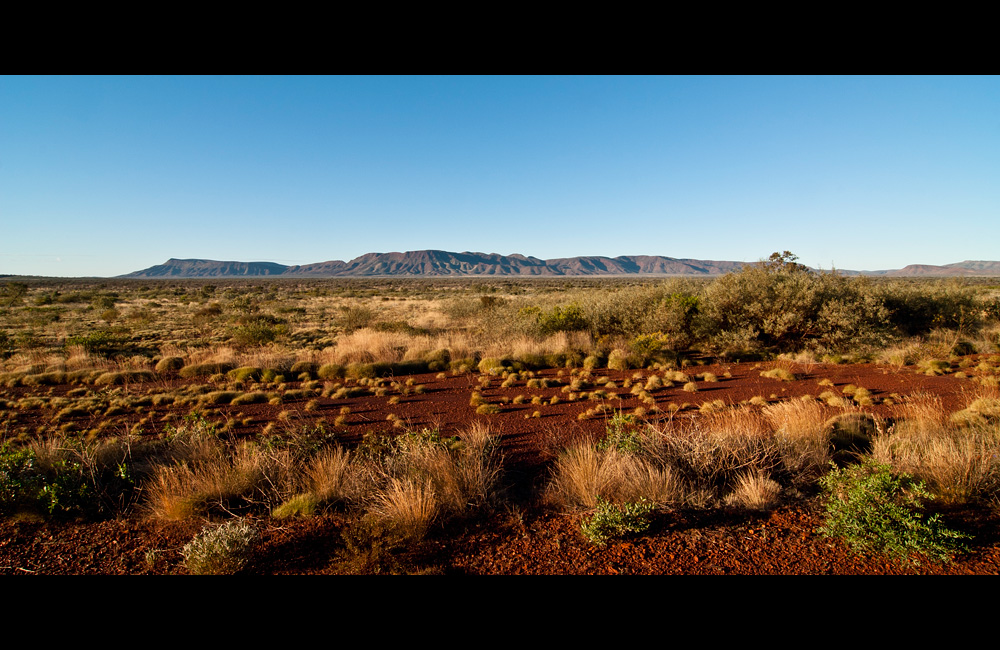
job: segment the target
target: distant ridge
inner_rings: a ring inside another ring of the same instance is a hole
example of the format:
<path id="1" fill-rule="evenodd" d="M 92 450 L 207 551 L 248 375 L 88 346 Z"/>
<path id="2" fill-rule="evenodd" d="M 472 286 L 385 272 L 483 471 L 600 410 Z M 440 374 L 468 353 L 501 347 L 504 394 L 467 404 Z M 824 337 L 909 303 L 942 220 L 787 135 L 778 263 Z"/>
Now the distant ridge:
<path id="1" fill-rule="evenodd" d="M 200 260 L 196 259 L 177 259 L 171 258 L 166 263 L 120 277 L 174 277 L 179 278 L 260 276 L 283 275 L 289 268 L 280 264 L 268 262 L 247 262 Z"/>
<path id="2" fill-rule="evenodd" d="M 404 252 L 368 253 L 347 262 L 336 260 L 302 265 L 288 266 L 270 262 L 248 262 L 189 259 L 170 259 L 165 263 L 118 277 L 129 278 L 200 278 L 225 277 L 422 277 L 533 276 L 544 277 L 615 276 L 639 275 L 658 276 L 714 276 L 740 270 L 746 262 L 685 259 L 645 255 L 613 257 L 587 256 L 545 260 L 517 254 L 507 255 L 466 252 L 458 253 L 436 250 Z M 910 265 L 900 270 L 866 271 L 841 271 L 848 275 L 902 276 L 1000 276 L 1000 261 L 965 261 L 942 266 Z"/>
<path id="3" fill-rule="evenodd" d="M 974 261 L 968 260 L 962 262 L 939 266 L 931 265 L 910 265 L 898 270 L 887 272 L 886 275 L 894 276 L 1000 276 L 1000 262 L 994 261 Z"/>

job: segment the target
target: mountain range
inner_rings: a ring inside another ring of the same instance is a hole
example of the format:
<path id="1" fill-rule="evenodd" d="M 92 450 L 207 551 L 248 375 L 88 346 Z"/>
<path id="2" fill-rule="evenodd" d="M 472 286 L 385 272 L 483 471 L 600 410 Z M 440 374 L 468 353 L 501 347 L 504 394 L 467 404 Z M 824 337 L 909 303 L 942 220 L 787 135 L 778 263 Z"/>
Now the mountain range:
<path id="1" fill-rule="evenodd" d="M 198 278 L 221 277 L 375 277 L 384 276 L 407 277 L 535 276 L 541 277 L 650 275 L 655 276 L 714 276 L 740 270 L 746 262 L 685 259 L 646 255 L 610 257 L 588 256 L 544 260 L 519 254 L 505 255 L 470 252 L 458 253 L 434 250 L 404 252 L 369 253 L 346 262 L 338 260 L 301 265 L 288 266 L 271 262 L 247 262 L 194 259 L 170 259 L 162 264 L 121 276 L 125 278 Z M 848 275 L 901 276 L 1000 276 L 1000 261 L 965 261 L 941 266 L 927 265 L 910 265 L 901 269 L 876 271 L 837 271 Z"/>

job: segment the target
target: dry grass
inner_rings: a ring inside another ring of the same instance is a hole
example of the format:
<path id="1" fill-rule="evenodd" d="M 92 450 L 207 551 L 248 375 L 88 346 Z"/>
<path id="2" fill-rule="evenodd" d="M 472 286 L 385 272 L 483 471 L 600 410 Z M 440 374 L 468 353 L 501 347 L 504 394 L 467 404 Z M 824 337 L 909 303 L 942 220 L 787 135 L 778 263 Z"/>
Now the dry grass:
<path id="1" fill-rule="evenodd" d="M 377 495 L 370 514 L 402 540 L 411 541 L 422 539 L 439 513 L 440 503 L 431 480 L 420 481 L 413 478 L 391 478 L 388 484 Z"/>
<path id="2" fill-rule="evenodd" d="M 729 501 L 749 507 L 768 507 L 777 497 L 781 487 L 767 476 L 779 470 L 789 474 L 786 458 L 803 465 L 799 455 L 786 452 L 764 416 L 753 408 L 734 408 L 708 413 L 690 422 L 674 421 L 660 428 L 649 426 L 641 430 L 639 450 L 628 453 L 614 448 L 601 449 L 589 442 L 577 443 L 566 449 L 556 460 L 548 493 L 550 500 L 563 506 L 589 508 L 596 507 L 598 497 L 614 502 L 634 502 L 644 498 L 651 503 L 701 507 L 712 504 L 718 494 L 729 494 Z M 804 415 L 774 409 L 769 418 L 782 423 L 790 413 L 799 418 L 786 427 L 788 436 L 799 436 L 812 445 L 823 425 L 822 413 Z M 818 466 L 827 450 L 823 447 L 812 461 Z M 803 472 L 797 464 L 793 469 Z"/>
<path id="3" fill-rule="evenodd" d="M 781 492 L 781 486 L 761 471 L 743 473 L 737 478 L 733 490 L 726 498 L 726 504 L 754 510 L 767 510 L 772 508 L 778 503 Z"/>
<path id="4" fill-rule="evenodd" d="M 763 414 L 774 430 L 776 440 L 785 468 L 790 472 L 797 482 L 810 482 L 822 476 L 828 469 L 831 456 L 829 432 L 825 426 L 832 410 L 813 400 L 793 400 L 769 405 L 763 408 Z"/>
<path id="5" fill-rule="evenodd" d="M 352 470 L 349 452 L 338 447 L 323 451 L 311 459 L 305 470 L 306 480 L 310 491 L 320 503 L 333 503 L 352 500 L 355 496 L 357 487 Z"/>
<path id="6" fill-rule="evenodd" d="M 643 499 L 658 504 L 701 506 L 707 504 L 719 489 L 723 489 L 748 470 L 769 470 L 781 464 L 777 450 L 761 418 L 740 408 L 709 414 L 690 424 L 682 426 L 669 425 L 663 429 L 648 427 L 641 434 L 641 452 L 630 453 L 611 448 L 600 450 L 592 443 L 578 443 L 565 450 L 556 461 L 548 495 L 551 500 L 564 506 L 590 508 L 596 507 L 598 497 L 617 503 L 633 502 Z"/>
<path id="7" fill-rule="evenodd" d="M 783 381 L 796 381 L 796 375 L 788 369 L 783 367 L 776 367 L 769 370 L 760 372 L 760 376 Z"/>
<path id="8" fill-rule="evenodd" d="M 475 424 L 459 434 L 459 442 L 449 447 L 432 437 L 406 434 L 398 440 L 395 452 L 365 468 L 374 492 L 363 499 L 369 504 L 369 511 L 382 524 L 407 540 L 420 539 L 435 519 L 467 514 L 470 510 L 490 506 L 498 497 L 502 461 L 495 436 L 487 425 Z"/>
<path id="9" fill-rule="evenodd" d="M 940 397 L 920 396 L 906 401 L 899 407 L 900 419 L 890 431 L 874 440 L 872 455 L 875 459 L 926 482 L 931 492 L 945 503 L 956 504 L 990 500 L 1000 492 L 1000 427 L 997 422 L 985 419 L 971 421 L 963 425 L 953 423 L 941 406 Z M 986 397 L 978 396 L 972 400 L 970 407 Z"/>
<path id="10" fill-rule="evenodd" d="M 189 445 L 191 454 L 188 459 L 173 466 L 164 466 L 154 473 L 145 488 L 149 509 L 155 517 L 174 520 L 183 519 L 206 513 L 216 508 L 226 511 L 256 503 L 272 507 L 280 503 L 294 484 L 294 463 L 290 453 L 283 451 L 265 451 L 255 445 L 241 444 L 231 451 L 219 443 L 200 441 Z"/>

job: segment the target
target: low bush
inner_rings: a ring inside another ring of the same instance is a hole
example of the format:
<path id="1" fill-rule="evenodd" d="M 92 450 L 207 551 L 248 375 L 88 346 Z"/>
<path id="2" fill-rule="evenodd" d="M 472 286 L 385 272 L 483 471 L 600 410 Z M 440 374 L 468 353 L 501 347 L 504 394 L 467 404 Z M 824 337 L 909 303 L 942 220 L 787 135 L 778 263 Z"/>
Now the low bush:
<path id="1" fill-rule="evenodd" d="M 177 372 L 184 366 L 184 361 L 181 357 L 169 356 L 170 357 L 165 357 L 158 362 L 155 367 L 156 372 L 160 373 Z"/>
<path id="2" fill-rule="evenodd" d="M 69 337 L 66 341 L 66 346 L 79 346 L 89 353 L 107 354 L 113 352 L 125 342 L 123 337 L 109 330 L 97 330 L 88 334 Z"/>
<path id="3" fill-rule="evenodd" d="M 181 550 L 185 565 L 193 575 L 225 575 L 237 573 L 245 567 L 257 535 L 256 529 L 248 522 L 242 519 L 236 519 L 220 525 L 207 527 Z"/>
<path id="4" fill-rule="evenodd" d="M 188 365 L 180 369 L 179 373 L 182 378 L 190 378 L 215 375 L 216 374 L 226 373 L 233 368 L 233 365 L 228 363 L 220 363 L 209 362 L 205 363 Z"/>
<path id="5" fill-rule="evenodd" d="M 345 370 L 343 366 L 330 363 L 332 364 L 324 364 L 318 368 L 317 374 L 320 379 L 330 380 L 339 379 L 343 379 L 345 376 Z"/>
<path id="6" fill-rule="evenodd" d="M 889 466 L 867 458 L 860 463 L 841 470 L 834 465 L 829 473 L 819 481 L 827 496 L 825 524 L 818 530 L 826 536 L 842 538 L 854 551 L 876 551 L 903 561 L 913 561 L 911 554 L 921 554 L 943 562 L 951 561 L 953 555 L 964 550 L 963 541 L 969 536 L 946 527 L 938 514 L 926 517 L 923 512 L 923 500 L 933 499 L 922 481 L 917 481 L 906 474 L 894 474 Z"/>
<path id="7" fill-rule="evenodd" d="M 94 380 L 94 384 L 98 386 L 151 381 L 155 378 L 155 374 L 147 370 L 124 370 L 126 371 L 107 372 L 100 375 Z"/>
<path id="8" fill-rule="evenodd" d="M 647 502 L 615 504 L 598 497 L 595 511 L 589 515 L 584 517 L 581 528 L 584 535 L 593 545 L 604 546 L 610 539 L 619 538 L 631 533 L 636 534 L 644 532 L 650 527 L 653 506 Z"/>
<path id="9" fill-rule="evenodd" d="M 23 509 L 51 514 L 82 514 L 94 505 L 92 486 L 86 481 L 82 464 L 70 458 L 52 458 L 45 462 L 34 450 L 26 448 L 17 449 L 5 444 L 0 450 L 0 513 L 11 514 Z"/>
<path id="10" fill-rule="evenodd" d="M 228 371 L 226 374 L 229 379 L 240 382 L 250 380 L 256 381 L 260 380 L 263 374 L 263 370 L 260 368 L 252 366 L 244 366 Z"/>

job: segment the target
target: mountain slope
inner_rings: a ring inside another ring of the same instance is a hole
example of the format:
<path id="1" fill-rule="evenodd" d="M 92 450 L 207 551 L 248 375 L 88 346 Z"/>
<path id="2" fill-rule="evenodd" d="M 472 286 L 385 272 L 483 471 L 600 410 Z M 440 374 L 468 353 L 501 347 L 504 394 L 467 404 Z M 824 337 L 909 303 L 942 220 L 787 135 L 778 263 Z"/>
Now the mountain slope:
<path id="1" fill-rule="evenodd" d="M 470 252 L 459 253 L 436 250 L 365 254 L 347 262 L 336 260 L 302 265 L 288 266 L 270 262 L 246 262 L 185 259 L 171 259 L 163 264 L 122 276 L 126 278 L 197 278 L 220 277 L 377 277 L 381 276 L 408 277 L 525 276 L 557 277 L 562 276 L 610 276 L 633 275 L 688 276 L 714 276 L 736 271 L 744 266 L 745 262 L 684 259 L 645 255 L 610 257 L 586 256 L 545 260 L 517 254 L 505 255 Z M 932 277 L 981 275 L 1000 276 L 1000 261 L 965 261 L 942 266 L 926 265 L 910 265 L 902 269 L 866 272 L 840 271 L 846 275 L 901 276 L 925 276 Z"/>

